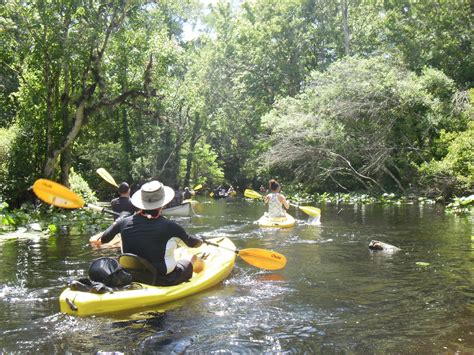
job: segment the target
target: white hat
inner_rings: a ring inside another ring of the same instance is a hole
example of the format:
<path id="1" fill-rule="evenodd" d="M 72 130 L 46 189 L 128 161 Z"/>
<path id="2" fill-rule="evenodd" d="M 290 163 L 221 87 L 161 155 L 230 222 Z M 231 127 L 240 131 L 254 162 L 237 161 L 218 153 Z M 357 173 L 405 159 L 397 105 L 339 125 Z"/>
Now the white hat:
<path id="1" fill-rule="evenodd" d="M 164 206 L 170 202 L 174 197 L 175 193 L 173 189 L 169 187 L 164 185 L 158 181 L 154 180 L 144 184 L 141 189 L 134 193 L 131 199 L 132 204 L 136 207 L 143 210 L 151 210 L 159 208 Z"/>

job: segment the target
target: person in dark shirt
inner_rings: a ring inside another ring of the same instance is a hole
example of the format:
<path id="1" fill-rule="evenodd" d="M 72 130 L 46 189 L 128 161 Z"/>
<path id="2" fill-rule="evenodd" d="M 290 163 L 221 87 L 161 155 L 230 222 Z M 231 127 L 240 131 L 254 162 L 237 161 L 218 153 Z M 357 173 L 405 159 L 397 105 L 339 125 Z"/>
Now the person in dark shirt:
<path id="1" fill-rule="evenodd" d="M 192 277 L 193 270 L 200 273 L 204 262 L 194 255 L 190 260 L 175 260 L 175 250 L 179 241 L 183 242 L 189 247 L 197 248 L 203 243 L 202 239 L 188 234 L 179 224 L 166 218 L 161 215 L 162 208 L 173 199 L 174 195 L 173 189 L 156 180 L 144 184 L 141 189 L 133 194 L 131 202 L 139 211 L 134 215 L 118 219 L 104 232 L 99 240 L 93 243 L 98 246 L 113 239 L 116 234 L 121 233 L 123 253 L 131 253 L 147 259 L 156 269 L 160 278 L 160 285 L 175 285 L 186 281 Z"/>
<path id="2" fill-rule="evenodd" d="M 130 188 L 128 183 L 123 182 L 119 184 L 118 190 L 120 197 L 116 198 L 111 201 L 111 207 L 113 211 L 122 214 L 122 212 L 126 212 L 129 214 L 134 214 L 138 210 L 132 203 L 130 199 Z M 117 217 L 114 218 L 117 219 Z"/>
<path id="3" fill-rule="evenodd" d="M 183 200 L 187 200 L 192 198 L 193 194 L 190 190 L 189 187 L 185 187 L 183 194 Z"/>

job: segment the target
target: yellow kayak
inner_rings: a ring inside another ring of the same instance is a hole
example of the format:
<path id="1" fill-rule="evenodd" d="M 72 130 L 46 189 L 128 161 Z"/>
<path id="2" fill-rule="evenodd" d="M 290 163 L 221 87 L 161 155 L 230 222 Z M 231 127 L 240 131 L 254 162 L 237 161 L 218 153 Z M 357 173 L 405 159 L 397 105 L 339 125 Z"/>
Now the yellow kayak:
<path id="1" fill-rule="evenodd" d="M 154 286 L 138 283 L 133 283 L 134 287 L 132 289 L 101 294 L 71 290 L 67 288 L 60 294 L 60 311 L 71 315 L 84 316 L 106 314 L 148 307 L 176 300 L 199 292 L 218 284 L 230 274 L 235 262 L 236 254 L 223 248 L 235 250 L 235 246 L 231 240 L 227 238 L 208 239 L 222 247 L 205 244 L 198 248 L 180 247 L 176 249 L 176 259 L 189 258 L 196 254 L 200 255 L 206 255 L 204 269 L 198 273 L 194 273 L 192 278 L 187 282 L 174 286 Z"/>
<path id="2" fill-rule="evenodd" d="M 296 222 L 295 218 L 287 213 L 285 213 L 285 217 L 278 217 L 272 218 L 268 216 L 268 213 L 266 213 L 258 220 L 258 224 L 260 227 L 267 228 L 289 228 L 294 226 Z"/>

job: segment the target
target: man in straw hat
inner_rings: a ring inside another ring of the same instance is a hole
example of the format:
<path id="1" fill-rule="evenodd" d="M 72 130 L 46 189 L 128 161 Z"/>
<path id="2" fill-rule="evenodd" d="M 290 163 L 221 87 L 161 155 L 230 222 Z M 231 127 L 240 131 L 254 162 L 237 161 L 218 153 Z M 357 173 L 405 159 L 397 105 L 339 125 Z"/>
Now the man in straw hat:
<path id="1" fill-rule="evenodd" d="M 193 271 L 198 272 L 202 269 L 203 261 L 194 255 L 191 260 L 175 260 L 174 252 L 177 247 L 177 243 L 181 239 L 188 247 L 199 247 L 202 243 L 202 239 L 188 234 L 179 224 L 160 215 L 162 208 L 172 200 L 175 194 L 174 190 L 158 181 L 154 180 L 143 185 L 140 190 L 134 193 L 131 199 L 132 204 L 140 210 L 133 215 L 125 218 L 120 218 L 106 230 L 98 241 L 93 244 L 99 245 L 113 239 L 116 234 L 121 233 L 123 253 L 132 253 L 149 261 L 157 270 L 160 280 L 160 284 L 169 286 L 181 283 L 191 278 Z"/>

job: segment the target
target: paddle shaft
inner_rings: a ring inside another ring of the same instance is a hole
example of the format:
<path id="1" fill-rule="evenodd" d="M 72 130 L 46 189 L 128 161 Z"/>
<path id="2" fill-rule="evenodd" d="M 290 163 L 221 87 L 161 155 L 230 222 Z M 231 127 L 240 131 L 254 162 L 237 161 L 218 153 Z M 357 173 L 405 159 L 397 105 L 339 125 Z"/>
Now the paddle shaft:
<path id="1" fill-rule="evenodd" d="M 209 245 L 215 246 L 233 252 L 238 255 L 239 255 L 239 250 L 235 249 L 228 248 L 219 244 L 205 240 L 204 238 L 203 241 L 203 242 Z"/>
<path id="2" fill-rule="evenodd" d="M 89 204 L 85 204 L 84 207 L 95 211 L 101 213 L 105 213 L 116 216 L 120 216 L 120 213 L 101 207 L 94 205 Z"/>

